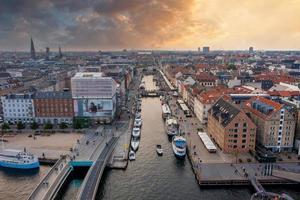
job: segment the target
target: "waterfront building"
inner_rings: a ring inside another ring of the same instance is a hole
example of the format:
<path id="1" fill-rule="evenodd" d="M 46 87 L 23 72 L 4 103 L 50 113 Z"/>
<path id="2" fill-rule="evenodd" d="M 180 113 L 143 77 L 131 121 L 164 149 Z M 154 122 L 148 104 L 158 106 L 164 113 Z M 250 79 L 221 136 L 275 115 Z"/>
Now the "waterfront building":
<path id="1" fill-rule="evenodd" d="M 245 108 L 249 113 L 252 120 L 257 126 L 257 136 L 256 138 L 258 143 L 271 150 L 274 152 L 291 151 L 293 147 L 294 141 L 294 136 L 296 120 L 296 115 L 293 110 L 291 106 L 285 105 L 268 99 L 263 97 L 254 97 L 245 103 Z"/>
<path id="2" fill-rule="evenodd" d="M 255 150 L 256 126 L 246 114 L 243 110 L 236 105 L 228 101 L 221 97 L 211 108 L 208 112 L 208 128 L 207 126 L 208 133 L 222 150 L 223 152 L 228 153 L 244 153 Z"/>
<path id="3" fill-rule="evenodd" d="M 29 93 L 27 94 L 12 94 L 6 95 L 1 97 L 1 101 L 3 110 L 3 115 L 4 121 L 10 123 L 14 123 L 14 124 L 18 122 L 29 123 L 33 122 L 35 116 L 34 112 L 33 95 L 34 94 Z"/>
<path id="4" fill-rule="evenodd" d="M 73 108 L 73 103 L 72 96 L 70 91 L 61 91 L 57 92 L 36 92 L 33 99 L 35 111 L 35 121 L 40 124 L 50 123 L 55 124 L 59 124 L 63 122 L 68 124 L 72 124 L 73 122 L 74 113 Z"/>
<path id="5" fill-rule="evenodd" d="M 74 111 L 75 117 L 80 118 L 90 118 L 97 121 L 101 121 L 108 122 L 112 121 L 115 115 L 116 109 L 116 100 L 117 84 L 112 77 L 104 77 L 102 73 L 92 73 L 85 72 L 81 73 L 77 73 L 71 79 L 72 96 L 74 100 Z"/>

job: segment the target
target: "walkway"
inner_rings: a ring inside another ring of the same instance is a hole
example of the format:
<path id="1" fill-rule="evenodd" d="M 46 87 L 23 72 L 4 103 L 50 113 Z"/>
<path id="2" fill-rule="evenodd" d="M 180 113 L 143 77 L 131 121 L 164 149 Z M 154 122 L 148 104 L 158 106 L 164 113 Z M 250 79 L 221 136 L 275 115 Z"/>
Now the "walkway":
<path id="1" fill-rule="evenodd" d="M 90 169 L 81 187 L 81 189 L 79 195 L 77 199 L 84 200 L 90 200 L 95 199 L 96 194 L 101 178 L 107 162 L 115 146 L 118 139 L 117 137 L 113 137 L 107 144 L 98 158 L 94 163 Z"/>

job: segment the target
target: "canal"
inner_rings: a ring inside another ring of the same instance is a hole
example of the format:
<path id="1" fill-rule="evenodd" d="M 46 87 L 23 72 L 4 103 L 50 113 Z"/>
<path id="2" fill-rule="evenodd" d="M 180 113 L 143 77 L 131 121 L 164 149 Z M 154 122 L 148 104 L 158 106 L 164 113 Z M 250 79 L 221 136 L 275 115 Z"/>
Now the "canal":
<path id="1" fill-rule="evenodd" d="M 161 114 L 161 104 L 159 98 L 143 98 L 142 105 L 142 116 L 143 122 L 140 145 L 136 155 L 136 161 L 130 161 L 126 170 L 106 170 L 102 179 L 97 195 L 97 199 L 113 200 L 114 199 L 122 200 L 133 199 L 153 199 L 160 200 L 170 199 L 174 200 L 179 199 L 200 199 L 211 200 L 224 199 L 240 200 L 242 196 L 245 199 L 250 199 L 251 191 L 245 188 L 211 189 L 200 189 L 196 181 L 188 159 L 182 160 L 176 159 L 172 152 L 171 145 L 164 131 L 164 126 Z M 155 85 L 152 80 L 153 76 L 144 77 L 146 89 L 156 89 Z M 156 149 L 156 144 L 161 144 L 164 149 L 164 155 L 161 157 L 157 156 Z"/>

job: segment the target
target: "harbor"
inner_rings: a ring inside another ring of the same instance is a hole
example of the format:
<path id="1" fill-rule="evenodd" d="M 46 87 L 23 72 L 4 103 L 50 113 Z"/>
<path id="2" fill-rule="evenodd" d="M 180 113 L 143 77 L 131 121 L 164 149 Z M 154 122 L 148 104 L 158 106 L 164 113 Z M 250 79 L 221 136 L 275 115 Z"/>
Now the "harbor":
<path id="1" fill-rule="evenodd" d="M 297 170 L 298 163 L 284 163 L 275 166 L 271 176 L 271 171 L 266 171 L 264 165 L 256 162 L 250 155 L 239 155 L 238 159 L 242 159 L 245 163 L 236 163 L 237 158 L 233 155 L 221 153 L 218 148 L 217 153 L 209 153 L 197 134 L 199 130 L 199 122 L 193 117 L 187 117 L 178 105 L 175 98 L 168 99 L 168 103 L 171 113 L 175 113 L 175 118 L 178 123 L 180 133 L 186 138 L 187 150 L 187 156 L 181 159 L 175 157 L 171 142 L 166 130 L 162 112 L 162 99 L 157 97 L 153 98 L 143 97 L 140 105 L 142 124 L 138 137 L 138 147 L 134 149 L 131 142 L 137 107 L 136 99 L 137 93 L 134 91 L 130 93 L 129 112 L 123 112 L 120 119 L 112 125 L 88 131 L 86 135 L 81 135 L 78 142 L 78 136 L 74 137 L 72 142 L 63 148 L 64 153 L 70 153 L 70 145 L 75 151 L 70 155 L 75 155 L 78 162 L 73 162 L 73 167 L 84 165 L 88 166 L 87 160 L 96 160 L 105 148 L 105 141 L 109 141 L 104 136 L 104 131 L 119 138 L 111 155 L 107 161 L 107 167 L 101 167 L 98 171 L 104 173 L 102 177 L 97 175 L 94 177 L 100 177 L 99 189 L 96 185 L 95 199 L 125 199 L 132 198 L 143 199 L 146 195 L 148 199 L 181 199 L 185 198 L 192 199 L 221 199 L 226 198 L 236 200 L 242 196 L 249 200 L 255 192 L 255 187 L 251 186 L 251 179 L 245 176 L 245 172 L 256 175 L 259 181 L 267 191 L 278 192 L 275 188 L 268 188 L 269 184 L 282 185 L 292 185 L 287 188 L 279 191 L 289 194 L 296 199 L 300 194 L 293 189 L 296 180 L 288 180 L 279 176 L 298 178 L 290 174 L 281 174 L 282 169 L 290 169 Z M 67 185 L 62 187 L 57 194 L 60 198 L 68 200 L 78 198 L 84 187 L 81 187 L 89 182 L 84 180 L 89 173 L 85 174 L 78 179 L 69 180 Z M 45 175 L 49 173 L 50 167 L 42 166 L 34 176 L 36 181 L 21 199 L 27 198 L 34 187 Z M 150 75 L 142 79 L 147 89 L 158 90 L 153 80 L 154 76 Z M 131 150 L 135 151 L 135 159 L 130 162 L 128 157 Z M 163 150 L 163 154 L 159 155 L 156 150 L 158 143 Z M 87 140 L 96 142 L 91 146 L 85 144 Z M 68 168 L 63 167 L 58 171 L 63 173 Z M 59 178 L 61 173 L 54 173 Z M 51 178 L 54 183 L 58 178 Z M 220 189 L 220 185 L 228 187 Z M 246 162 L 251 157 L 251 163 Z M 215 192 L 211 193 L 212 186 Z M 173 191 L 181 191 L 179 194 Z M 73 176 L 71 172 L 68 177 Z M 96 131 L 100 135 L 95 135 Z"/>

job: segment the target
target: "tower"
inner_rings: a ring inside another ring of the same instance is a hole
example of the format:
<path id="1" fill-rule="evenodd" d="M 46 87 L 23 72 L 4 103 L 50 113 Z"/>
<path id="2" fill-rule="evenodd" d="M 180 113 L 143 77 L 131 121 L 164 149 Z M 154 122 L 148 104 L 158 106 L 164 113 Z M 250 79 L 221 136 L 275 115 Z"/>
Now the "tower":
<path id="1" fill-rule="evenodd" d="M 50 48 L 48 47 L 46 47 L 46 60 L 49 60 L 50 50 Z"/>
<path id="2" fill-rule="evenodd" d="M 31 56 L 32 59 L 36 59 L 35 49 L 34 46 L 33 40 L 31 37 L 31 46 L 30 50 Z"/>
<path id="3" fill-rule="evenodd" d="M 63 58 L 61 57 L 63 56 L 61 51 L 61 47 L 59 45 L 59 58 Z"/>

